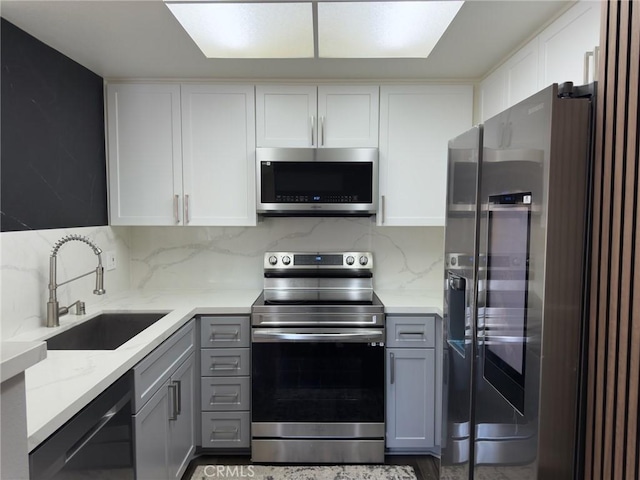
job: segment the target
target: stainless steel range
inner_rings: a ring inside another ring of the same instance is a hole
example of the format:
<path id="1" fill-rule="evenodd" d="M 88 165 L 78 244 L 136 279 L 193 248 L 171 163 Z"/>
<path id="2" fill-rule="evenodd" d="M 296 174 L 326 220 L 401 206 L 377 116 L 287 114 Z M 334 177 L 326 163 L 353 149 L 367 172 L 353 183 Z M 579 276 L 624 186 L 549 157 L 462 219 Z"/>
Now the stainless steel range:
<path id="1" fill-rule="evenodd" d="M 252 307 L 252 462 L 314 463 L 376 463 L 384 461 L 384 307 L 373 291 L 373 255 L 368 252 L 314 253 L 270 252 L 264 256 L 264 291 Z"/>

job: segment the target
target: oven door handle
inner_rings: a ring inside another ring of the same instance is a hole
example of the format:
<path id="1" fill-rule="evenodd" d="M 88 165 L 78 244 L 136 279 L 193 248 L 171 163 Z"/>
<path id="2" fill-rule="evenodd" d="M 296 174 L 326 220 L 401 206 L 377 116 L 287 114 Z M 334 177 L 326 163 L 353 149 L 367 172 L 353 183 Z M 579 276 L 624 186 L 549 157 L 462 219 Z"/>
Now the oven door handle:
<path id="1" fill-rule="evenodd" d="M 362 343 L 379 342 L 384 342 L 384 329 L 370 330 L 352 330 L 330 331 L 303 331 L 275 329 L 253 329 L 253 342 L 332 342 L 336 343 L 341 342 L 358 342 Z"/>

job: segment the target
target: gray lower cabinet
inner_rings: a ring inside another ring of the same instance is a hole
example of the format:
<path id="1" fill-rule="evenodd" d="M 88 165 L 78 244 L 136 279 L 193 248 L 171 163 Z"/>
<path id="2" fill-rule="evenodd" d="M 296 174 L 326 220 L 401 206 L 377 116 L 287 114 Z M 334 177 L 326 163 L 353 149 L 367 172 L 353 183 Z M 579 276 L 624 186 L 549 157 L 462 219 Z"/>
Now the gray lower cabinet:
<path id="1" fill-rule="evenodd" d="M 389 451 L 406 452 L 430 451 L 437 445 L 435 424 L 437 407 L 435 318 L 431 316 L 393 316 L 387 315 L 386 368 L 386 447 Z"/>
<path id="2" fill-rule="evenodd" d="M 250 446 L 250 318 L 246 316 L 202 316 L 200 320 L 201 343 L 200 360 L 201 375 L 200 383 L 201 427 L 201 446 L 205 449 L 223 449 L 227 451 L 246 451 Z"/>
<path id="3" fill-rule="evenodd" d="M 196 398 L 195 391 L 196 383 L 195 336 L 194 321 L 191 321 L 162 344 L 134 368 L 134 403 L 135 407 L 134 422 L 136 480 L 165 480 L 180 479 L 187 467 L 195 451 L 195 408 Z"/>

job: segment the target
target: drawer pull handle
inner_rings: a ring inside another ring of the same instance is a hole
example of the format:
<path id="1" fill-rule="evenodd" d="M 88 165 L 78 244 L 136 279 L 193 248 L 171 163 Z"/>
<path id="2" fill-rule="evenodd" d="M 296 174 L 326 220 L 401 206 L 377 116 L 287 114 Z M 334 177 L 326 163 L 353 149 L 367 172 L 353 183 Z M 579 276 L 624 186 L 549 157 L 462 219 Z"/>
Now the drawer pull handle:
<path id="1" fill-rule="evenodd" d="M 210 371 L 221 370 L 237 370 L 239 366 L 239 362 L 237 360 L 231 363 L 212 363 L 210 367 Z"/>
<path id="2" fill-rule="evenodd" d="M 422 336 L 424 337 L 425 335 L 423 331 L 410 331 L 402 332 L 403 331 L 399 332 L 399 335 L 417 335 Z"/>
<path id="3" fill-rule="evenodd" d="M 225 337 L 238 338 L 239 332 L 238 328 L 232 332 L 221 331 L 219 332 L 215 331 L 215 330 L 211 332 L 209 339 L 211 342 L 215 341 L 215 337 Z"/>
<path id="4" fill-rule="evenodd" d="M 210 401 L 210 405 L 221 404 L 219 403 L 231 404 L 240 403 L 238 402 L 239 394 L 237 393 L 233 394 L 229 393 L 215 393 L 211 395 Z M 232 399 L 232 401 L 224 402 L 216 402 L 215 397 L 222 398 L 228 398 Z"/>
<path id="5" fill-rule="evenodd" d="M 214 442 L 214 436 L 219 435 L 232 435 L 235 437 L 239 436 L 238 435 L 239 431 L 238 427 L 218 427 L 213 429 L 209 439 Z"/>

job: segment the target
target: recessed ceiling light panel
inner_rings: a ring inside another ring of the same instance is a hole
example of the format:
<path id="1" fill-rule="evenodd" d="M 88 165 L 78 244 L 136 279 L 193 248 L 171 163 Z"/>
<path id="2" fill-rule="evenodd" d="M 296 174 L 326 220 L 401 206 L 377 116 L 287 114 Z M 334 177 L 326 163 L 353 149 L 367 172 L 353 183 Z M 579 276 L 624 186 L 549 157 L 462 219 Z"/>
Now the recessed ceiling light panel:
<path id="1" fill-rule="evenodd" d="M 202 51 L 206 57 L 213 58 L 309 58 L 314 56 L 313 21 L 311 3 L 228 3 L 186 2 L 164 2 L 172 13 Z"/>
<path id="2" fill-rule="evenodd" d="M 387 2 L 318 2 L 318 30 L 319 56 L 329 58 L 426 58 L 434 47 L 462 6 L 463 1 L 391 1 Z"/>

